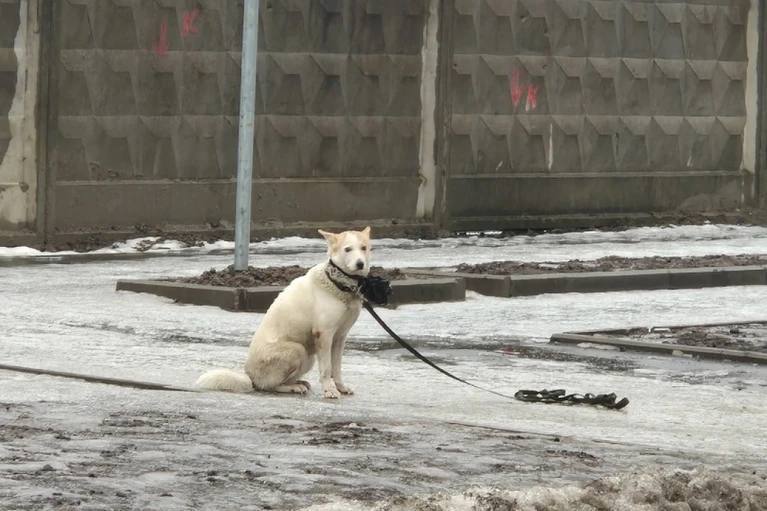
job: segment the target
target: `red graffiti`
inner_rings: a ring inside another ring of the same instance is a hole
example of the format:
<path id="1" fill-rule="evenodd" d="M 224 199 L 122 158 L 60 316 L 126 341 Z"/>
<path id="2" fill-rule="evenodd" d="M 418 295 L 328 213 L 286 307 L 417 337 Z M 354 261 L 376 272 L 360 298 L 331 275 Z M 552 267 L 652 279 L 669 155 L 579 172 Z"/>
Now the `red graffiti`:
<path id="1" fill-rule="evenodd" d="M 164 19 L 160 26 L 160 30 L 158 39 L 154 45 L 154 51 L 158 56 L 162 57 L 166 55 L 169 47 L 168 42 L 168 24 L 167 19 Z"/>
<path id="2" fill-rule="evenodd" d="M 531 83 L 523 84 L 521 73 L 519 69 L 513 69 L 509 81 L 509 89 L 510 95 L 514 108 L 518 107 L 522 98 L 526 93 L 525 111 L 528 111 L 537 109 L 538 103 L 538 94 L 540 87 Z"/>
<path id="3" fill-rule="evenodd" d="M 528 84 L 527 93 L 527 97 L 525 111 L 535 110 L 537 107 L 537 103 L 538 99 L 537 98 L 539 89 L 539 85 Z"/>
<path id="4" fill-rule="evenodd" d="M 197 34 L 199 31 L 198 27 L 194 26 L 198 18 L 199 18 L 200 12 L 199 8 L 195 7 L 192 11 L 188 11 L 183 14 L 182 23 L 182 37 L 186 37 L 190 34 Z"/>
<path id="5" fill-rule="evenodd" d="M 515 108 L 517 107 L 520 101 L 523 94 L 523 90 L 520 84 L 520 75 L 519 70 L 515 69 L 512 72 L 509 85 L 511 100 Z"/>

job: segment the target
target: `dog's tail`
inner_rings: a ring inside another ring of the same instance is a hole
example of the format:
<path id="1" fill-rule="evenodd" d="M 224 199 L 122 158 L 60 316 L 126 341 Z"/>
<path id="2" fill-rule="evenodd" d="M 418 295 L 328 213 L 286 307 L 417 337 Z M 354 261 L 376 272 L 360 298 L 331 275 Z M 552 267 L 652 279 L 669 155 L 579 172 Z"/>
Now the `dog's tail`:
<path id="1" fill-rule="evenodd" d="M 195 384 L 197 388 L 209 390 L 235 392 L 238 393 L 246 393 L 253 392 L 254 388 L 251 380 L 245 373 L 227 369 L 216 369 L 207 372 L 200 376 Z"/>

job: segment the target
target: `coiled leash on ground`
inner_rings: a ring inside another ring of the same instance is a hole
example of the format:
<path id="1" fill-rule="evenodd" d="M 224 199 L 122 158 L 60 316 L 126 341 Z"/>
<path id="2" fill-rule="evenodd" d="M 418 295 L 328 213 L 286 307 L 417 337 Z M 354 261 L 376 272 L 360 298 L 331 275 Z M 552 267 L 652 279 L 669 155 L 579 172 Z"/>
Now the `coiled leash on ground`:
<path id="1" fill-rule="evenodd" d="M 588 393 L 584 395 L 576 394 L 567 394 L 563 389 L 535 391 L 531 390 L 520 390 L 512 396 L 474 384 L 449 372 L 430 360 L 392 330 L 375 311 L 372 304 L 381 305 L 386 305 L 391 292 L 390 282 L 380 277 L 367 277 L 360 280 L 360 292 L 364 298 L 363 306 L 386 332 L 400 345 L 420 360 L 446 376 L 471 387 L 508 399 L 515 399 L 526 402 L 556 403 L 569 405 L 580 404 L 598 405 L 609 409 L 620 410 L 629 404 L 629 400 L 625 397 L 616 403 L 617 396 L 613 393 L 595 395 Z"/>
<path id="2" fill-rule="evenodd" d="M 547 390 L 545 389 L 540 391 L 532 390 L 520 390 L 516 392 L 514 397 L 519 400 L 527 402 L 553 403 L 569 405 L 582 404 L 599 405 L 611 409 L 620 410 L 629 404 L 629 400 L 625 397 L 616 402 L 617 397 L 615 393 L 605 394 L 569 394 L 563 389 Z"/>

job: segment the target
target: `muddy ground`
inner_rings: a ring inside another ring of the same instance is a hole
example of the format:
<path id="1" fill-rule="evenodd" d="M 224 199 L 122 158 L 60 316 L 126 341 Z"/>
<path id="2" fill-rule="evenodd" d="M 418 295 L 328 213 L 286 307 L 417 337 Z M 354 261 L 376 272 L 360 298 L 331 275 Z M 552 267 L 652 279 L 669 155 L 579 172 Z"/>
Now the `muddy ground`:
<path id="1" fill-rule="evenodd" d="M 361 413 L 321 404 L 317 414 L 304 415 L 306 400 L 257 396 L 228 396 L 143 392 L 60 380 L 61 391 L 101 402 L 97 407 L 59 400 L 0 403 L 0 510 L 63 510 L 142 509 L 151 510 L 222 509 L 286 510 L 327 503 L 318 509 L 353 511 L 364 509 L 433 511 L 467 509 L 480 511 L 553 509 L 634 510 L 665 509 L 734 509 L 763 510 L 767 504 L 767 472 L 747 462 L 740 464 L 724 456 L 634 446 L 627 437 L 626 442 L 602 442 L 559 435 L 553 431 L 534 433 L 508 428 L 399 417 L 384 419 L 379 414 Z M 535 407 L 557 412 L 556 405 L 500 405 L 510 417 Z M 621 420 L 621 412 L 601 412 L 605 421 Z M 455 499 L 471 503 L 471 507 L 454 507 Z M 21 378 L 28 386 L 38 387 L 34 378 Z"/>
<path id="2" fill-rule="evenodd" d="M 591 261 L 587 261 L 575 259 L 563 262 L 535 262 L 499 261 L 477 264 L 459 264 L 456 271 L 466 273 L 481 273 L 503 275 L 557 273 L 566 273 L 631 270 L 674 269 L 705 267 L 717 267 L 763 265 L 767 264 L 767 255 L 754 254 L 729 256 L 725 255 L 713 255 L 694 257 L 655 257 L 632 258 L 613 256 L 604 257 Z"/>
<path id="3" fill-rule="evenodd" d="M 198 276 L 177 279 L 181 282 L 206 285 L 232 287 L 282 286 L 289 284 L 292 280 L 305 274 L 309 269 L 296 265 L 291 266 L 258 268 L 250 266 L 247 270 L 235 271 L 232 265 L 222 270 L 211 269 Z M 372 266 L 370 276 L 379 276 L 391 280 L 401 280 L 407 277 L 400 269 L 387 269 L 380 267 Z"/>
<path id="4" fill-rule="evenodd" d="M 137 228 L 134 235 L 128 236 L 115 236 L 108 232 L 92 234 L 85 234 L 67 239 L 50 241 L 47 245 L 33 245 L 33 248 L 54 252 L 61 251 L 73 251 L 82 253 L 115 246 L 129 239 L 150 236 L 158 239 L 144 241 L 137 249 L 140 252 L 144 252 L 158 245 L 171 240 L 179 241 L 187 247 L 201 247 L 208 243 L 212 243 L 219 240 L 232 238 L 217 232 L 204 234 L 177 232 L 166 232 L 160 229 Z"/>
<path id="5" fill-rule="evenodd" d="M 310 509 L 314 511 L 409 510 L 465 510 L 607 509 L 644 510 L 763 509 L 767 473 L 766 410 L 767 366 L 547 344 L 551 333 L 650 325 L 750 321 L 764 317 L 767 285 L 705 289 L 546 295 L 510 300 L 472 294 L 466 302 L 408 306 L 380 312 L 397 332 L 451 372 L 506 394 L 521 389 L 565 388 L 570 392 L 614 392 L 632 403 L 618 412 L 582 406 L 541 405 L 509 401 L 455 383 L 398 348 L 369 315 L 359 317 L 343 359 L 345 377 L 356 393 L 337 402 L 324 401 L 317 392 L 317 370 L 310 375 L 315 390 L 309 397 L 144 391 L 0 370 L 0 510 L 76 509 L 209 510 Z M 169 275 L 198 276 L 205 269 L 230 265 L 231 255 L 199 254 L 191 256 L 0 268 L 2 362 L 187 387 L 211 368 L 241 368 L 251 338 L 263 315 L 181 305 L 154 295 L 114 292 L 115 279 L 158 279 Z M 513 240 L 384 241 L 376 247 L 375 263 L 387 267 L 452 267 L 457 263 L 495 260 L 592 259 L 603 256 L 696 255 L 715 253 L 767 253 L 767 232 L 714 227 L 710 229 L 553 237 Z M 256 248 L 259 266 L 313 265 L 325 258 L 321 240 L 291 240 Z"/>

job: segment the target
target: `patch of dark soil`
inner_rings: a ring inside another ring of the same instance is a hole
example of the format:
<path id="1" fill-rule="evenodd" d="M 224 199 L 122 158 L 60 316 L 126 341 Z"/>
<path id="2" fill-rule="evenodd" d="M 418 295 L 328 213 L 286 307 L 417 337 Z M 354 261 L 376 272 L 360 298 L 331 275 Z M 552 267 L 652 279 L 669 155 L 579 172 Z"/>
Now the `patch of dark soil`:
<path id="1" fill-rule="evenodd" d="M 651 332 L 631 332 L 631 337 L 640 340 L 684 345 L 725 349 L 754 351 L 767 353 L 767 324 L 760 323 L 737 325 L 697 326 L 669 329 L 658 329 Z"/>
<path id="2" fill-rule="evenodd" d="M 48 251 L 64 251 L 87 252 L 111 246 L 113 243 L 105 236 L 98 234 L 89 234 L 80 236 L 75 239 L 60 240 L 54 242 L 50 242 L 43 248 Z"/>
<path id="3" fill-rule="evenodd" d="M 246 270 L 236 271 L 232 265 L 222 270 L 213 269 L 203 272 L 200 276 L 178 279 L 182 282 L 206 285 L 244 288 L 249 287 L 285 285 L 294 279 L 304 275 L 309 269 L 295 265 L 290 266 L 261 268 L 249 266 Z"/>
<path id="4" fill-rule="evenodd" d="M 235 271 L 232 265 L 222 270 L 210 269 L 199 276 L 177 279 L 181 282 L 206 285 L 242 288 L 264 286 L 283 286 L 288 284 L 296 278 L 302 276 L 307 272 L 308 268 L 292 265 L 293 266 L 257 268 L 250 266 L 245 270 Z M 397 268 L 389 269 L 373 266 L 371 270 L 371 275 L 378 276 L 391 280 L 401 280 L 407 278 L 405 274 Z"/>
<path id="5" fill-rule="evenodd" d="M 506 229 L 501 231 L 479 232 L 475 231 L 459 232 L 457 236 L 475 236 L 493 238 L 502 238 L 511 236 L 522 235 L 532 236 L 542 234 L 557 234 L 592 231 L 611 232 L 620 232 L 639 227 L 666 227 L 717 224 L 750 225 L 767 226 L 767 211 L 759 209 L 742 209 L 737 211 L 686 212 L 682 211 L 665 213 L 652 213 L 651 215 L 622 219 L 617 223 L 601 219 L 592 223 L 564 228 L 530 228 Z"/>
<path id="6" fill-rule="evenodd" d="M 559 273 L 602 272 L 629 270 L 673 269 L 708 267 L 763 265 L 767 264 L 767 255 L 753 255 L 743 254 L 733 256 L 715 255 L 692 257 L 662 257 L 658 256 L 641 258 L 628 258 L 616 256 L 610 256 L 590 261 L 585 261 L 576 259 L 563 262 L 544 262 L 536 263 L 513 261 L 499 261 L 477 264 L 460 264 L 457 268 L 457 272 L 468 273 L 480 273 L 500 275 Z"/>
<path id="7" fill-rule="evenodd" d="M 313 446 L 326 445 L 338 445 L 345 449 L 367 445 L 388 445 L 399 442 L 400 438 L 398 434 L 390 431 L 382 431 L 377 428 L 356 422 L 334 422 L 317 425 L 312 425 L 306 428 L 295 428 L 295 433 L 301 434 L 300 443 Z"/>
<path id="8" fill-rule="evenodd" d="M 163 413 L 150 411 L 132 413 L 128 412 L 118 412 L 110 414 L 102 420 L 101 425 L 103 429 L 102 433 L 109 435 L 126 435 L 133 434 L 142 435 L 151 434 L 164 435 L 168 434 L 177 435 L 185 435 L 190 433 L 191 424 L 198 418 L 192 413 Z"/>
<path id="9" fill-rule="evenodd" d="M 209 233 L 167 232 L 159 228 L 145 225 L 135 225 L 135 234 L 129 236 L 119 235 L 106 229 L 99 233 L 75 235 L 50 241 L 43 248 L 48 251 L 64 251 L 87 252 L 103 248 L 112 247 L 119 242 L 124 242 L 127 238 L 146 237 L 158 237 L 154 240 L 146 240 L 138 245 L 137 250 L 141 252 L 148 250 L 156 245 L 171 240 L 178 240 L 188 247 L 198 247 L 223 239 L 232 239 L 224 233 L 214 230 Z"/>
<path id="10" fill-rule="evenodd" d="M 740 349 L 750 349 L 752 345 L 747 342 L 706 331 L 702 329 L 691 328 L 681 333 L 676 340 L 678 344 L 693 346 L 700 346 L 717 348 Z"/>
<path id="11" fill-rule="evenodd" d="M 56 434 L 57 432 L 51 428 L 39 428 L 21 425 L 5 424 L 0 429 L 0 442 L 9 442 L 15 440 L 24 439 L 29 437 L 50 434 Z"/>

